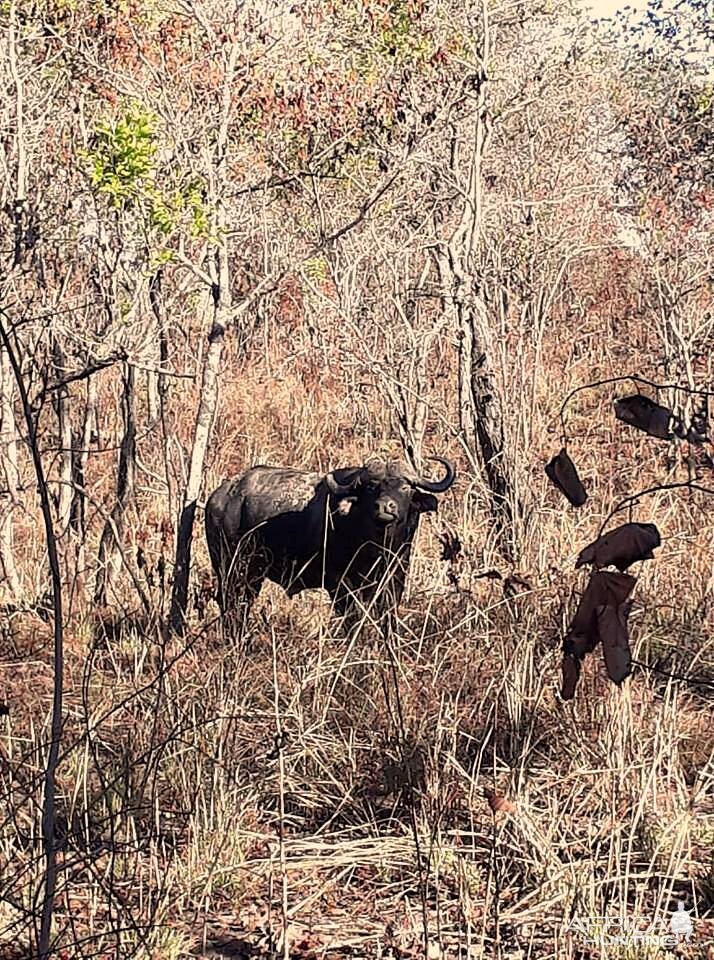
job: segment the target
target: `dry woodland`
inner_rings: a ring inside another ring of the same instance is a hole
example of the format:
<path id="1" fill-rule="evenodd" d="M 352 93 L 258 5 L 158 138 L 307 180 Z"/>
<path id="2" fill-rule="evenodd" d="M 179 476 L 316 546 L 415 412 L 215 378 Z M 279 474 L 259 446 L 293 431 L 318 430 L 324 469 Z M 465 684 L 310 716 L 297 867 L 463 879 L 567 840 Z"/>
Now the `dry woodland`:
<path id="1" fill-rule="evenodd" d="M 0 960 L 226 957 L 632 960 L 714 957 L 714 242 L 714 56 L 711 0 L 656 0 L 602 22 L 565 0 L 1 0 L 0 26 Z M 420 524 L 397 621 L 345 641 L 322 590 L 289 599 L 277 585 L 265 585 L 242 638 L 222 628 L 203 528 L 204 502 L 221 481 L 261 462 L 320 471 L 362 464 L 371 456 L 400 457 L 430 477 L 440 475 L 430 455 L 450 457 L 458 479 Z M 583 659 L 574 697 L 563 698 L 563 643 L 592 573 L 576 559 L 602 533 L 628 522 L 656 525 L 662 543 L 631 567 L 630 676 L 612 683 L 599 645 Z M 543 469 L 565 447 L 589 497 L 575 508 Z M 615 415 L 615 401 L 640 394 L 666 410 L 649 432 Z"/>

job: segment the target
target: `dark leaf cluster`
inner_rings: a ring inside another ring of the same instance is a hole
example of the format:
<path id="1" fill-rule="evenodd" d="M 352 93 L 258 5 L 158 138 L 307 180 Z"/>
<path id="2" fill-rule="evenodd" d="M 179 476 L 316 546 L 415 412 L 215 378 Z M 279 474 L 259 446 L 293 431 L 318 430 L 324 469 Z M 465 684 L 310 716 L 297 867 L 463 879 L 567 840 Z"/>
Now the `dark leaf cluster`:
<path id="1" fill-rule="evenodd" d="M 654 524 L 626 523 L 612 531 L 602 535 L 582 550 L 575 567 L 590 563 L 594 569 L 563 644 L 562 679 L 562 697 L 566 700 L 573 698 L 578 681 L 583 659 L 601 643 L 607 672 L 611 680 L 619 685 L 631 673 L 631 656 L 629 644 L 628 617 L 631 606 L 630 597 L 637 579 L 624 571 L 637 561 L 653 558 L 653 549 L 661 543 L 659 532 Z M 606 566 L 616 566 L 619 572 L 603 570 Z"/>

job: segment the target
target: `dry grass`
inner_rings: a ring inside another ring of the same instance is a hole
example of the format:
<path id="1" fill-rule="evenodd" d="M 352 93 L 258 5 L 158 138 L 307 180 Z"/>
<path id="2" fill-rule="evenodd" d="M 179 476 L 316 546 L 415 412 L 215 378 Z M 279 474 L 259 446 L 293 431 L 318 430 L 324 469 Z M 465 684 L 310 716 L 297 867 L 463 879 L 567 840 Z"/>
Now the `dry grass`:
<path id="1" fill-rule="evenodd" d="M 635 517 L 659 523 L 664 546 L 640 574 L 632 620 L 635 657 L 666 672 L 638 668 L 620 691 L 608 683 L 597 654 L 587 662 L 574 703 L 560 701 L 559 638 L 575 603 L 574 555 L 594 536 L 617 497 L 667 477 L 659 449 L 627 436 L 594 412 L 604 400 L 581 394 L 569 417 L 573 448 L 593 497 L 582 513 L 572 514 L 546 485 L 541 464 L 557 445 L 559 428 L 549 428 L 563 394 L 584 380 L 579 368 L 554 381 L 545 371 L 559 368 L 562 342 L 524 342 L 519 365 L 501 364 L 515 402 L 508 421 L 523 501 L 517 570 L 505 566 L 492 539 L 483 487 L 458 454 L 462 476 L 438 516 L 423 523 L 399 627 L 390 644 L 346 646 L 330 634 L 329 607 L 318 593 L 289 602 L 278 588 L 266 588 L 253 618 L 250 653 L 224 642 L 213 605 L 182 641 L 166 639 L 152 620 L 136 620 L 130 584 L 102 616 L 76 612 L 68 626 L 65 722 L 61 768 L 61 876 L 56 919 L 58 957 L 266 956 L 289 949 L 290 956 L 406 956 L 427 949 L 428 956 L 639 960 L 656 954 L 647 946 L 588 945 L 570 927 L 573 917 L 667 918 L 680 898 L 694 911 L 698 944 L 678 947 L 675 956 L 703 957 L 714 904 L 712 714 L 714 667 L 711 594 L 714 526 L 703 499 L 663 493 L 642 503 Z M 361 376 L 357 366 L 309 365 L 309 351 L 296 332 L 289 349 L 272 342 L 262 362 L 229 357 L 206 486 L 256 460 L 323 466 L 361 460 L 370 448 L 394 449 L 387 407 L 348 390 Z M 49 627 L 31 614 L 16 615 L 3 634 L 0 662 L 10 717 L 1 720 L 0 774 L 3 799 L 0 858 L 3 880 L 0 957 L 27 956 L 30 914 L 41 883 L 41 787 L 52 680 Z M 166 508 L 144 478 L 132 524 L 128 556 L 141 541 L 152 566 L 162 549 L 160 527 Z M 29 522 L 20 536 L 26 580 L 38 579 L 42 547 Z M 457 531 L 465 550 L 450 575 L 436 536 L 444 527 Z M 430 421 L 425 449 L 452 453 L 458 440 L 438 419 Z M 510 597 L 501 581 L 477 577 L 491 568 L 518 573 L 528 585 Z M 88 482 L 98 500 L 110 497 L 107 468 L 96 462 Z M 491 788 L 513 806 L 494 814 L 483 795 Z M 175 438 L 187 443 L 191 421 L 175 410 Z M 433 408 L 453 418 L 453 401 L 445 385 Z M 205 551 L 199 536 L 195 565 L 205 571 Z M 152 440 L 141 442 L 140 458 L 150 463 Z M 605 377 L 615 369 L 615 358 L 594 370 Z M 666 674 L 701 678 L 685 683 Z"/>

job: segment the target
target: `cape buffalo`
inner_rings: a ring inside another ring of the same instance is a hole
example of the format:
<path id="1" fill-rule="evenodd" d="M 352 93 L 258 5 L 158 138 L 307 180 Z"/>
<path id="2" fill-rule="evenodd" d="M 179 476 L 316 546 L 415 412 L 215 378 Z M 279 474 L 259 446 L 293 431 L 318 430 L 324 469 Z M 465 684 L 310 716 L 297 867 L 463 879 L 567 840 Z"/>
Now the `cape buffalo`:
<path id="1" fill-rule="evenodd" d="M 225 481 L 207 500 L 205 515 L 207 541 L 212 564 L 218 579 L 218 597 L 222 612 L 236 626 L 243 627 L 249 608 L 266 578 L 281 585 L 291 597 L 305 589 L 323 587 L 330 593 L 336 614 L 343 617 L 350 632 L 365 615 L 376 622 L 395 609 L 401 599 L 413 541 L 421 513 L 437 510 L 436 493 L 446 492 L 455 480 L 455 468 L 446 458 L 433 457 L 446 468 L 444 478 L 435 482 L 416 475 L 402 462 L 371 459 L 363 466 L 337 469 L 325 475 L 296 469 L 257 465 L 236 479 Z"/>

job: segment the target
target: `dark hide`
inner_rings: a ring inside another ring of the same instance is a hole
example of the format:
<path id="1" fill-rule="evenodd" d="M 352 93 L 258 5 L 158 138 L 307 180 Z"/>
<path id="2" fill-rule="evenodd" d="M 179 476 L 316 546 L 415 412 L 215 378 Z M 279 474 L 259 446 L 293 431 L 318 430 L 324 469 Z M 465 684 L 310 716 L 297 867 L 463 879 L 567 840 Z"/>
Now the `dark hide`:
<path id="1" fill-rule="evenodd" d="M 364 466 L 339 469 L 326 476 L 289 468 L 256 466 L 235 480 L 225 482 L 211 495 L 206 506 L 206 533 L 211 561 L 219 583 L 219 601 L 224 614 L 240 617 L 240 627 L 265 578 L 281 585 L 291 597 L 308 588 L 327 589 L 337 614 L 346 617 L 350 629 L 366 614 L 377 621 L 399 603 L 404 587 L 412 544 L 421 514 L 437 510 L 437 498 L 419 486 L 442 492 L 454 481 L 453 467 L 444 460 L 448 475 L 440 483 L 417 479 L 403 464 L 372 460 Z"/>
<path id="2" fill-rule="evenodd" d="M 657 527 L 653 524 L 627 523 L 601 536 L 581 551 L 576 562 L 576 568 L 592 563 L 596 569 L 612 565 L 616 566 L 621 572 L 626 570 L 630 565 L 641 560 L 653 558 L 653 549 L 660 546 L 661 540 Z"/>
<path id="3" fill-rule="evenodd" d="M 576 467 L 564 447 L 557 453 L 546 466 L 545 471 L 550 480 L 557 486 L 573 506 L 578 507 L 582 506 L 587 500 L 587 494 L 579 478 Z"/>
<path id="4" fill-rule="evenodd" d="M 603 654 L 608 674 L 614 682 L 619 684 L 631 673 L 631 659 L 627 623 L 630 607 L 629 598 L 637 579 L 627 574 L 599 571 L 592 574 L 563 644 L 562 681 L 561 695 L 564 700 L 572 699 L 579 678 L 581 662 L 587 654 L 593 652 L 599 641 L 603 647 Z"/>
<path id="5" fill-rule="evenodd" d="M 644 395 L 636 394 L 615 401 L 615 415 L 617 419 L 658 439 L 671 440 L 673 436 L 672 428 L 676 420 L 671 410 L 657 403 Z"/>

